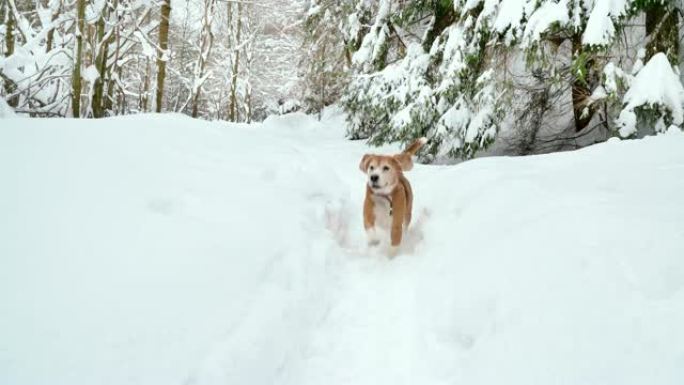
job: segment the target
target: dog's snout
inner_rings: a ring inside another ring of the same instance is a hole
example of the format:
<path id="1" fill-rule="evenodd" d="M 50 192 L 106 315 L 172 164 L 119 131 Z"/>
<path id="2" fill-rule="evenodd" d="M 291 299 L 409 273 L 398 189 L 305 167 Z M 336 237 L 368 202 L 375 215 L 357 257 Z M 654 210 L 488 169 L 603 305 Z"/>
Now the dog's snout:
<path id="1" fill-rule="evenodd" d="M 373 182 L 377 182 L 379 180 L 379 176 L 377 175 L 371 175 L 370 177 L 370 181 Z"/>

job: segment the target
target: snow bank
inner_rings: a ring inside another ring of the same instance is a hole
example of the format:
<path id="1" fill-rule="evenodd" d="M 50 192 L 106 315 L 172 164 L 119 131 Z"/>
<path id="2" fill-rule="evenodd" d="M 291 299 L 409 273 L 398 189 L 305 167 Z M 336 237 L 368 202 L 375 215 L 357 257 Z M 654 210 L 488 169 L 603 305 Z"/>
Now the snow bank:
<path id="1" fill-rule="evenodd" d="M 633 135 L 637 130 L 637 108 L 641 107 L 653 109 L 660 118 L 667 117 L 672 124 L 680 127 L 684 121 L 684 87 L 664 53 L 656 53 L 636 75 L 623 99 L 624 107 L 617 120 L 620 136 L 627 137 Z M 660 121 L 656 126 L 656 132 L 663 132 L 669 127 Z"/>
<path id="2" fill-rule="evenodd" d="M 614 141 L 575 152 L 522 158 L 487 158 L 452 166 L 418 166 L 409 174 L 416 194 L 414 222 L 401 255 L 392 261 L 365 247 L 361 219 L 364 177 L 356 167 L 366 149 L 362 143 L 344 141 L 341 116 L 328 113 L 322 122 L 296 113 L 253 126 L 198 121 L 175 115 L 146 115 L 97 120 L 5 120 L 0 128 L 0 173 L 3 183 L 0 213 L 0 383 L 7 384 L 404 384 L 524 384 L 681 384 L 684 379 L 684 212 L 684 135 L 678 132 L 637 141 Z"/>
<path id="3" fill-rule="evenodd" d="M 13 109 L 9 106 L 4 98 L 0 97 L 0 118 L 8 118 L 15 117 L 15 114 Z"/>

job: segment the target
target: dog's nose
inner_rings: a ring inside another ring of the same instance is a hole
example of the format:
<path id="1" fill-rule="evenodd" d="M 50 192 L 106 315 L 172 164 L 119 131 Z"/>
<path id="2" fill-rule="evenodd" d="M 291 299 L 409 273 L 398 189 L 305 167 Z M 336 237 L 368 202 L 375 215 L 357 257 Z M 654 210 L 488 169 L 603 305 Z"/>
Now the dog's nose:
<path id="1" fill-rule="evenodd" d="M 377 175 L 371 175 L 370 177 L 370 181 L 373 182 L 377 182 L 379 178 L 379 176 Z"/>

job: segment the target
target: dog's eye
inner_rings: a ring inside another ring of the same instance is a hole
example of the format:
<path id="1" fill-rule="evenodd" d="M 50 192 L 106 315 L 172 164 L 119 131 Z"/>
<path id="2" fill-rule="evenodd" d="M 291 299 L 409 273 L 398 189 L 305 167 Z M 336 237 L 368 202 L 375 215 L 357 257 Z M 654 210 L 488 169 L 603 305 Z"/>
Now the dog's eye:
<path id="1" fill-rule="evenodd" d="M 370 166 L 370 170 L 373 171 L 374 170 L 374 166 Z"/>
<path id="2" fill-rule="evenodd" d="M 384 166 L 383 169 L 384 172 L 389 171 L 389 167 L 388 166 Z"/>

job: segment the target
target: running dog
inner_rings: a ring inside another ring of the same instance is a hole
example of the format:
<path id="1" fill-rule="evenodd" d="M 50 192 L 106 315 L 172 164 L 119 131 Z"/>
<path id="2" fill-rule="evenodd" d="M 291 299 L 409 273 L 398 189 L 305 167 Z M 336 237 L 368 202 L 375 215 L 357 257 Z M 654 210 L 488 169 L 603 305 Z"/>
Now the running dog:
<path id="1" fill-rule="evenodd" d="M 412 156 L 428 141 L 424 137 L 417 140 L 401 153 L 393 155 L 385 155 L 365 154 L 361 160 L 359 167 L 361 171 L 367 174 L 366 190 L 363 213 L 365 230 L 368 236 L 368 245 L 373 246 L 378 245 L 383 237 L 389 232 L 391 241 L 390 256 L 395 256 L 401 243 L 404 232 L 410 224 L 412 212 L 413 194 L 410 184 L 403 172 L 413 169 Z"/>

